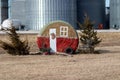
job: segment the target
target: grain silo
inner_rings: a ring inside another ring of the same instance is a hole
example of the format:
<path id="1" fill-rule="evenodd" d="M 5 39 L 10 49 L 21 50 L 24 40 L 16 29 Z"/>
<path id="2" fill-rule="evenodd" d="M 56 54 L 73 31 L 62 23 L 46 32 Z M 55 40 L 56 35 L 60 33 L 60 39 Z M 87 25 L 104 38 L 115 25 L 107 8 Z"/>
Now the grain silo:
<path id="1" fill-rule="evenodd" d="M 120 27 L 120 0 L 110 0 L 110 28 L 116 28 L 116 29 Z"/>
<path id="2" fill-rule="evenodd" d="M 99 24 L 103 24 L 105 27 L 104 23 L 105 25 L 105 0 L 77 0 L 77 19 L 81 24 L 83 21 L 84 15 L 87 14 L 91 20 L 92 21 L 96 22 L 95 23 L 95 28 L 99 28 L 98 27 Z"/>
<path id="3" fill-rule="evenodd" d="M 0 0 L 0 23 L 2 23 L 2 21 L 8 18 L 8 0 Z"/>
<path id="4" fill-rule="evenodd" d="M 26 19 L 25 18 L 26 14 L 25 9 L 26 6 L 25 5 L 26 0 L 8 0 L 9 6 L 9 19 L 19 20 L 23 26 L 24 25 L 26 24 Z"/>
<path id="5" fill-rule="evenodd" d="M 27 23 L 26 27 L 27 26 L 32 30 L 39 30 L 46 24 L 47 24 L 52 21 L 60 20 L 65 21 L 69 23 L 76 28 L 76 0 L 27 0 L 26 3 L 26 8 L 27 6 L 26 13 L 26 20 L 27 18 L 26 23 L 27 21 L 26 25 Z"/>

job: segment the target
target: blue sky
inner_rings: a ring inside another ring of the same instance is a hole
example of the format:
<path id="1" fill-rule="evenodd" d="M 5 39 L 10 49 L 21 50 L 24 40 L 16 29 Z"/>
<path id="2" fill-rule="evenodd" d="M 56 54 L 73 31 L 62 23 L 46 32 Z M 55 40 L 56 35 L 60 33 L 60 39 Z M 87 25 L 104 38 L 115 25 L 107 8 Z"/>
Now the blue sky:
<path id="1" fill-rule="evenodd" d="M 108 8 L 110 1 L 110 0 L 106 0 L 106 5 Z"/>

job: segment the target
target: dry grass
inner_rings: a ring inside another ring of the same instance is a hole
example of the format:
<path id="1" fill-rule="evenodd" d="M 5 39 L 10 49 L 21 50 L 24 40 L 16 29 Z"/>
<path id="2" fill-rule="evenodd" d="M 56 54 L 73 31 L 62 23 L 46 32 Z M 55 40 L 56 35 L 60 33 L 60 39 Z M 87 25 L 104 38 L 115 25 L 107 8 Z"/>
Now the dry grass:
<path id="1" fill-rule="evenodd" d="M 120 32 L 111 32 L 113 33 L 108 32 L 104 33 L 106 32 L 102 33 L 98 33 L 98 35 L 102 38 L 102 42 L 100 46 L 117 46 L 115 45 L 120 46 L 119 42 L 120 44 Z"/>
<path id="2" fill-rule="evenodd" d="M 0 80 L 120 80 L 120 33 L 99 33 L 99 35 L 103 40 L 103 41 L 99 47 L 95 48 L 101 52 L 101 54 L 81 54 L 75 55 L 72 57 L 68 56 L 56 55 L 49 56 L 41 55 L 37 55 L 19 56 L 13 56 L 6 54 L 0 54 Z M 38 50 L 36 42 L 36 35 L 27 35 L 31 47 L 31 51 L 38 51 Z M 6 53 L 1 49 L 0 49 L 0 53 Z M 6 36 L 0 36 L 4 41 L 5 37 Z M 23 34 L 22 37 L 24 38 Z"/>

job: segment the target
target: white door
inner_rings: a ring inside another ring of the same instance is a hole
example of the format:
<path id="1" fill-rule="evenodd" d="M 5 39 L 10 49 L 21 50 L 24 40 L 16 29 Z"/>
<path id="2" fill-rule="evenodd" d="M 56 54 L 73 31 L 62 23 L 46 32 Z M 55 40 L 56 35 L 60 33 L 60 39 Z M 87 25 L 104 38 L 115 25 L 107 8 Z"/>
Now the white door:
<path id="1" fill-rule="evenodd" d="M 56 52 L 57 51 L 56 48 L 56 29 L 53 28 L 49 30 L 50 38 L 50 44 L 51 52 Z"/>

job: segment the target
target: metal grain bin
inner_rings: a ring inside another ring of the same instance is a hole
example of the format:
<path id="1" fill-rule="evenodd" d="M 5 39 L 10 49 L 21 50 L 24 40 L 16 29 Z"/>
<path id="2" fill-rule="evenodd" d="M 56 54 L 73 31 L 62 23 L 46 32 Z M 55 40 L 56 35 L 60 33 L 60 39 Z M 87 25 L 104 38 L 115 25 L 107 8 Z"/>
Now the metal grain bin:
<path id="1" fill-rule="evenodd" d="M 0 23 L 3 23 L 1 22 L 8 18 L 8 0 L 0 0 Z"/>
<path id="2" fill-rule="evenodd" d="M 77 0 L 77 20 L 82 23 L 83 21 L 84 15 L 87 14 L 91 20 L 95 22 L 95 28 L 99 28 L 98 27 L 99 24 L 103 24 L 105 27 L 104 23 L 105 25 L 105 0 Z"/>
<path id="3" fill-rule="evenodd" d="M 113 28 L 118 29 L 120 26 L 120 0 L 110 0 L 110 28 Z"/>
<path id="4" fill-rule="evenodd" d="M 26 12 L 27 26 L 32 30 L 39 30 L 46 24 L 52 21 L 61 20 L 65 21 L 69 23 L 76 28 L 76 0 L 27 0 L 26 3 L 26 8 L 27 6 Z"/>
<path id="5" fill-rule="evenodd" d="M 26 8 L 25 4 L 26 0 L 8 0 L 9 6 L 9 19 L 16 19 L 20 20 L 21 24 L 24 25 L 26 24 L 26 20 L 25 15 L 26 17 L 26 11 L 25 6 Z"/>

